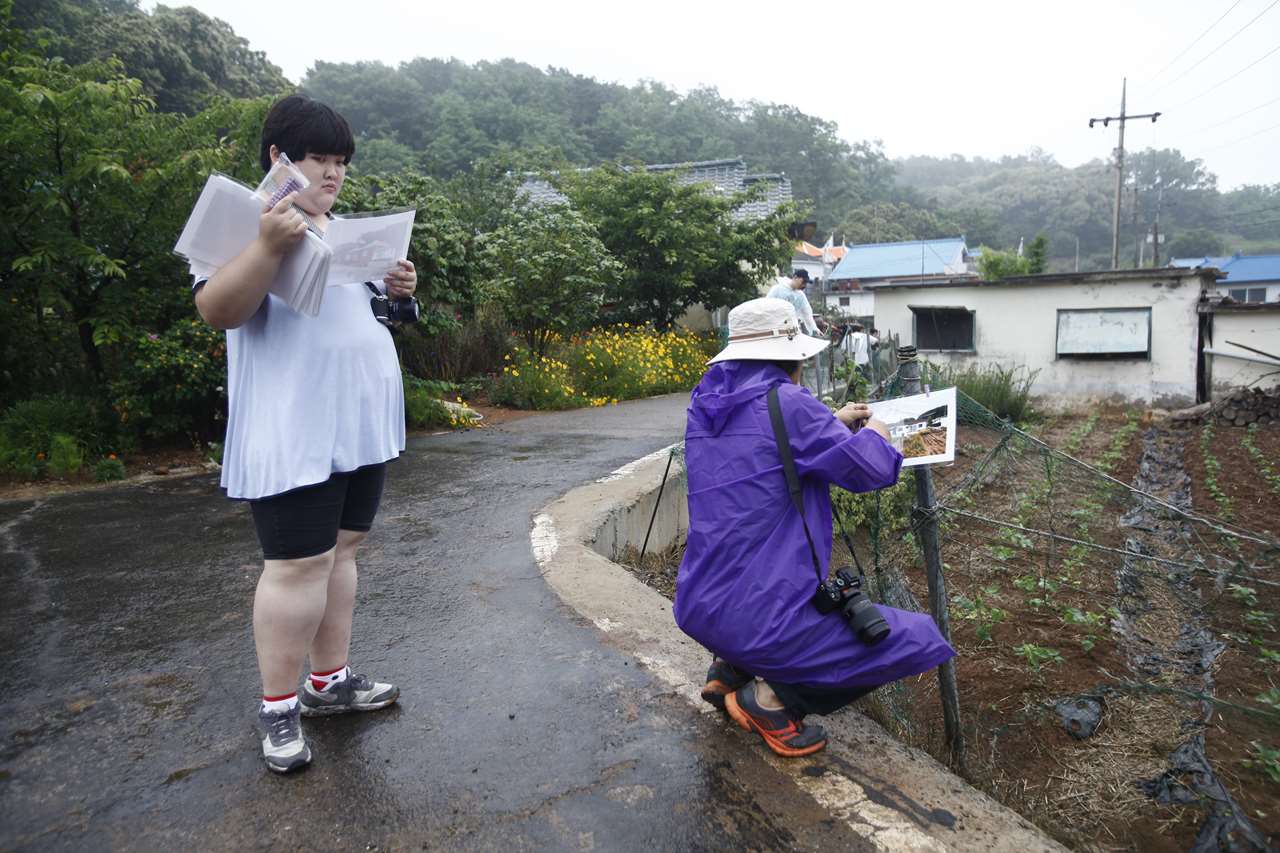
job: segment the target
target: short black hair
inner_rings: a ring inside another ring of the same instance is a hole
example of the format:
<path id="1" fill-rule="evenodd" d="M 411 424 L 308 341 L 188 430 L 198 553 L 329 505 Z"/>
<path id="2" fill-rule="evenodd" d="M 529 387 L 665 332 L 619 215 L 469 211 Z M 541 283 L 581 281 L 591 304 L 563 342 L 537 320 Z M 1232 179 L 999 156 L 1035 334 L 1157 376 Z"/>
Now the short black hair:
<path id="1" fill-rule="evenodd" d="M 769 362 L 780 369 L 789 376 L 793 375 L 802 362 L 795 360 L 789 361 L 779 360 Z"/>
<path id="2" fill-rule="evenodd" d="M 792 278 L 800 278 L 807 282 L 811 279 L 807 270 L 802 268 L 800 269 L 794 269 L 792 273 Z"/>
<path id="3" fill-rule="evenodd" d="M 354 137 L 347 121 L 330 107 L 301 94 L 292 94 L 275 103 L 266 116 L 261 137 L 260 164 L 265 173 L 271 166 L 270 148 L 273 144 L 293 161 L 302 161 L 309 153 L 343 155 L 345 163 L 349 164 L 355 151 Z"/>

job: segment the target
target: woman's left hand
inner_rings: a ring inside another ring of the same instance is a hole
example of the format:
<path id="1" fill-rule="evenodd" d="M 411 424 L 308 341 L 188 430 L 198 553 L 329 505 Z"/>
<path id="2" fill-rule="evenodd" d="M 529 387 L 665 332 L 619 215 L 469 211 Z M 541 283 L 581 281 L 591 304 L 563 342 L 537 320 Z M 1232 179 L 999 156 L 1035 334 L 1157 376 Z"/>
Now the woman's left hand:
<path id="1" fill-rule="evenodd" d="M 416 290 L 416 271 L 412 262 L 405 259 L 397 261 L 397 267 L 392 270 L 384 277 L 383 281 L 386 287 L 386 293 L 389 298 L 398 299 L 412 296 Z"/>
<path id="2" fill-rule="evenodd" d="M 870 406 L 865 403 L 848 403 L 834 414 L 843 424 L 852 429 L 859 426 L 871 416 L 871 411 Z"/>

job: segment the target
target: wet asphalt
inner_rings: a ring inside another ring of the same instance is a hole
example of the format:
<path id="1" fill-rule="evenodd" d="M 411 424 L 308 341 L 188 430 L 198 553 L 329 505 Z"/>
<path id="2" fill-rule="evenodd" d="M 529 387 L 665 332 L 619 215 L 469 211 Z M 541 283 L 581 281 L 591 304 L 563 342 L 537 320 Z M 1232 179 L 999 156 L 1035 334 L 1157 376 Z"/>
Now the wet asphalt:
<path id="1" fill-rule="evenodd" d="M 405 454 L 391 466 L 380 516 L 361 553 L 352 665 L 360 672 L 401 685 L 402 700 L 387 711 L 304 722 L 316 761 L 304 772 L 281 778 L 264 769 L 252 728 L 259 692 L 249 616 L 261 558 L 246 505 L 225 500 L 212 474 L 0 504 L 0 644 L 7 676 L 0 694 L 0 850 L 419 850 L 588 850 L 861 849 L 867 845 L 761 760 L 759 741 L 689 707 L 562 604 L 538 574 L 528 540 L 532 516 L 558 495 L 681 438 L 686 396 L 676 395 L 600 409 L 537 416 L 482 430 L 411 438 Z"/>

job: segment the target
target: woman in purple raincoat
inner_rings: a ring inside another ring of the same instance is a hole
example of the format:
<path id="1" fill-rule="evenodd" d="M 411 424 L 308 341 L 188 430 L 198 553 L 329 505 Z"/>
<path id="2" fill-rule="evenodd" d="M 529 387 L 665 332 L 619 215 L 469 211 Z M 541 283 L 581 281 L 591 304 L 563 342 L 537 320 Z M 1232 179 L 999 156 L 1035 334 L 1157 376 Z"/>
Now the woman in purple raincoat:
<path id="1" fill-rule="evenodd" d="M 770 748 L 784 756 L 808 755 L 827 745 L 822 728 L 802 723 L 807 714 L 829 714 L 882 684 L 934 668 L 955 654 L 928 615 L 878 607 L 891 630 L 888 637 L 873 646 L 861 642 L 838 611 L 822 615 L 813 603 L 817 582 L 804 525 L 791 500 L 768 413 L 767 394 L 775 385 L 802 491 L 804 514 L 825 577 L 832 538 L 830 484 L 861 493 L 896 483 L 903 457 L 888 441 L 884 424 L 871 419 L 866 404 L 849 404 L 834 415 L 798 383 L 800 364 L 829 345 L 827 341 L 801 334 L 793 307 L 783 300 L 764 298 L 743 303 L 729 312 L 729 345 L 717 356 L 691 396 L 686 435 L 690 523 L 687 548 L 678 576 L 674 611 L 679 627 L 715 655 L 702 697 L 727 711 L 743 728 L 759 733 Z"/>

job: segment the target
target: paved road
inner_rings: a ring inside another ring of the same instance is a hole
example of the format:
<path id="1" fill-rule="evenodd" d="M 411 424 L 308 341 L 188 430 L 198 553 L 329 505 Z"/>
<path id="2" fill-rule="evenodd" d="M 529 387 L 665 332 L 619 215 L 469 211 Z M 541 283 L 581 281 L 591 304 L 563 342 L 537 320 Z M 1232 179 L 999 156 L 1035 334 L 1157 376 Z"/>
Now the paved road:
<path id="1" fill-rule="evenodd" d="M 533 417 L 486 430 L 416 438 L 391 470 L 380 518 L 364 548 L 353 665 L 403 687 L 400 705 L 381 713 L 307 722 L 317 760 L 304 774 L 279 778 L 263 769 L 251 727 L 258 697 L 249 610 L 260 564 L 247 509 L 222 498 L 212 475 L 0 504 L 0 642 L 8 678 L 0 697 L 0 850 L 199 849 L 438 849 L 569 850 L 860 849 L 866 845 L 761 760 L 757 744 L 689 708 L 563 606 L 535 569 L 528 536 L 532 514 L 560 494 L 680 438 L 685 397 L 671 396 L 598 410 Z"/>

